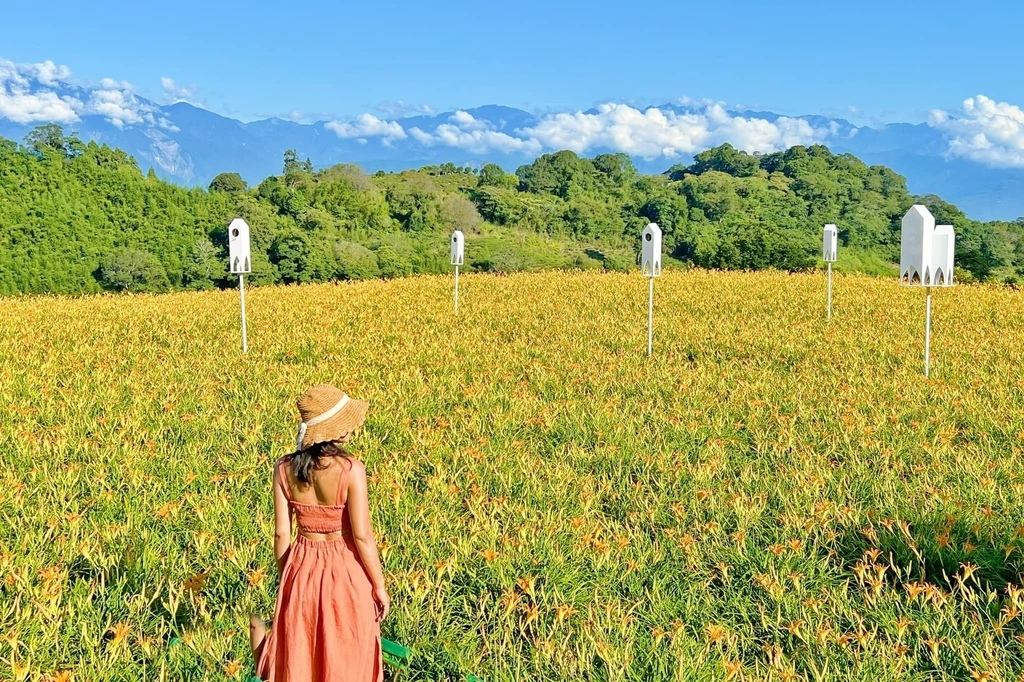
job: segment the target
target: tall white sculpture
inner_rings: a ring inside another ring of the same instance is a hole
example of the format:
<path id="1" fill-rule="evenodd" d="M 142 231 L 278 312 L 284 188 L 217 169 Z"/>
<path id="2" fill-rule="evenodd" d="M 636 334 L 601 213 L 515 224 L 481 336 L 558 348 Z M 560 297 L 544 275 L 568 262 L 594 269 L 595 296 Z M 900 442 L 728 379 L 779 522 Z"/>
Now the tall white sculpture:
<path id="1" fill-rule="evenodd" d="M 641 255 L 641 267 L 643 275 L 651 278 L 660 276 L 662 264 L 662 233 L 660 227 L 655 223 L 649 223 L 642 232 Z"/>
<path id="2" fill-rule="evenodd" d="M 827 263 L 833 263 L 837 260 L 838 242 L 838 232 L 835 224 L 825 224 L 823 232 L 823 261 Z"/>
<path id="3" fill-rule="evenodd" d="M 653 304 L 654 278 L 660 276 L 662 267 L 662 233 L 660 227 L 654 223 L 649 223 L 643 231 L 641 237 L 641 273 L 649 279 L 649 304 L 648 327 L 648 356 L 652 356 L 653 346 Z"/>
<path id="4" fill-rule="evenodd" d="M 251 272 L 250 229 L 245 219 L 240 218 L 234 218 L 228 228 L 228 237 L 230 268 L 231 274 L 247 274 Z"/>
<path id="5" fill-rule="evenodd" d="M 247 337 L 244 286 L 244 275 L 251 272 L 250 228 L 245 220 L 241 218 L 234 218 L 228 227 L 229 263 L 231 273 L 239 275 L 239 286 L 241 314 L 242 347 L 243 353 L 247 353 Z"/>
<path id="6" fill-rule="evenodd" d="M 827 314 L 827 319 L 831 319 L 832 305 L 832 263 L 837 260 L 838 242 L 838 234 L 836 225 L 832 224 L 825 224 L 823 232 L 823 260 L 827 263 L 828 275 Z"/>
<path id="7" fill-rule="evenodd" d="M 931 287 L 942 287 L 953 286 L 955 234 L 952 225 L 936 226 L 934 217 L 924 205 L 914 205 L 903 218 L 901 230 L 900 282 L 908 286 L 924 286 L 926 291 L 925 352 L 925 377 L 930 376 Z"/>
<path id="8" fill-rule="evenodd" d="M 901 237 L 900 277 L 903 284 L 931 286 L 932 272 L 932 251 L 935 229 L 935 219 L 924 205 L 913 205 L 902 220 Z"/>
<path id="9" fill-rule="evenodd" d="M 452 233 L 451 246 L 451 263 L 455 268 L 454 301 L 454 309 L 456 313 L 458 308 L 459 284 L 459 267 L 464 264 L 465 237 L 462 231 L 457 230 Z"/>

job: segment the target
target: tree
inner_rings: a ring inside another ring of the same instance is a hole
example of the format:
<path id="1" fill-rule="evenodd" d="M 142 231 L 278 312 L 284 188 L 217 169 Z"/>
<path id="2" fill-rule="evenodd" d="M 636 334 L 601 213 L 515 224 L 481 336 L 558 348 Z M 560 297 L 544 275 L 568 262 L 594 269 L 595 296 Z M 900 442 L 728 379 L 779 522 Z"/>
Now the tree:
<path id="1" fill-rule="evenodd" d="M 629 155 L 624 153 L 616 153 L 614 154 L 601 154 L 594 158 L 593 163 L 596 170 L 606 176 L 613 186 L 624 186 L 635 182 L 639 175 Z"/>
<path id="2" fill-rule="evenodd" d="M 700 152 L 694 156 L 694 162 L 685 172 L 696 174 L 700 174 L 710 171 L 718 171 L 737 177 L 748 177 L 754 175 L 759 169 L 759 157 L 752 156 L 743 151 L 734 149 L 730 144 L 726 143 L 719 147 Z"/>
<path id="3" fill-rule="evenodd" d="M 69 159 L 79 155 L 84 151 L 85 145 L 74 135 L 65 138 L 63 128 L 58 124 L 47 124 L 34 128 L 25 138 L 25 142 L 28 147 L 43 157 L 56 154 L 61 157 Z"/>
<path id="4" fill-rule="evenodd" d="M 206 237 L 195 240 L 190 257 L 182 271 L 182 284 L 188 289 L 196 290 L 213 288 L 217 282 L 225 276 L 227 269 L 214 244 Z"/>
<path id="5" fill-rule="evenodd" d="M 543 155 L 531 164 L 522 166 L 515 173 L 520 179 L 520 189 L 531 193 L 548 193 L 567 199 L 591 191 L 595 185 L 595 169 L 592 160 L 579 158 L 574 152 L 567 150 Z"/>
<path id="6" fill-rule="evenodd" d="M 446 228 L 450 230 L 459 230 L 466 232 L 475 230 L 482 221 L 481 217 L 475 205 L 470 201 L 461 195 L 453 194 L 444 198 L 441 210 L 441 217 Z"/>
<path id="7" fill-rule="evenodd" d="M 209 185 L 209 191 L 214 192 L 234 192 L 245 191 L 248 186 L 240 174 L 233 172 L 227 172 L 217 175 Z"/>
<path id="8" fill-rule="evenodd" d="M 298 152 L 294 149 L 289 149 L 284 152 L 284 162 L 283 171 L 286 176 L 298 173 L 311 173 L 313 169 L 309 158 L 302 162 L 298 161 Z"/>
<path id="9" fill-rule="evenodd" d="M 479 172 L 477 188 L 495 187 L 513 190 L 518 188 L 519 184 L 519 178 L 515 175 L 505 173 L 501 167 L 494 163 L 484 165 Z"/>
<path id="10" fill-rule="evenodd" d="M 413 268 L 409 260 L 397 252 L 391 246 L 383 245 L 377 249 L 376 255 L 380 276 L 387 278 L 394 278 L 406 276 L 412 273 Z"/>
<path id="11" fill-rule="evenodd" d="M 360 244 L 347 241 L 337 242 L 334 247 L 335 267 L 335 276 L 340 279 L 349 280 L 367 279 L 377 277 L 380 273 L 376 254 Z"/>
<path id="12" fill-rule="evenodd" d="M 334 271 L 326 248 L 319 242 L 309 239 L 304 233 L 293 229 L 279 236 L 271 246 L 271 262 L 276 265 L 282 281 L 286 283 L 304 283 L 329 280 Z"/>
<path id="13" fill-rule="evenodd" d="M 502 168 L 496 164 L 490 163 L 482 167 L 479 175 L 478 186 L 502 186 L 506 174 Z"/>
<path id="14" fill-rule="evenodd" d="M 151 292 L 166 291 L 170 286 L 165 269 L 156 256 L 144 250 L 136 248 L 121 248 L 107 255 L 101 262 L 99 269 L 99 278 L 104 287 L 120 291 Z"/>

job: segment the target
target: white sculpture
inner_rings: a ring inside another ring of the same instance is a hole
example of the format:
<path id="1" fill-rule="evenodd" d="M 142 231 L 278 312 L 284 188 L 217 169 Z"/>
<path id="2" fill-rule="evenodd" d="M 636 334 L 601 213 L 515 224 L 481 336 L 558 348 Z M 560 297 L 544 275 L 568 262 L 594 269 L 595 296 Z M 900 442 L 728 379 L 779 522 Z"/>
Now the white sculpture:
<path id="1" fill-rule="evenodd" d="M 239 276 L 239 284 L 241 319 L 242 345 L 243 353 L 247 353 L 247 332 L 244 287 L 244 274 L 251 273 L 250 229 L 246 221 L 241 218 L 234 218 L 228 227 L 229 263 L 231 273 Z"/>
<path id="2" fill-rule="evenodd" d="M 234 218 L 228 228 L 228 237 L 230 272 L 234 274 L 246 274 L 251 272 L 250 229 L 245 220 L 241 218 Z"/>
<path id="3" fill-rule="evenodd" d="M 660 276 L 662 267 L 662 233 L 660 227 L 654 223 L 649 223 L 642 232 L 641 239 L 641 272 L 649 281 L 648 347 L 648 356 L 652 356 L 653 348 L 653 300 L 654 278 Z"/>
<path id="4" fill-rule="evenodd" d="M 953 225 L 939 225 L 935 229 L 932 251 L 933 267 L 933 286 L 953 286 L 954 264 L 954 255 L 955 235 Z"/>
<path id="5" fill-rule="evenodd" d="M 452 234 L 451 243 L 451 263 L 455 269 L 454 292 L 454 310 L 457 314 L 458 309 L 459 291 L 459 266 L 464 265 L 464 260 L 465 238 L 463 232 L 459 230 L 455 230 Z"/>
<path id="6" fill-rule="evenodd" d="M 824 227 L 823 238 L 823 261 L 827 263 L 833 263 L 837 260 L 838 242 L 838 235 L 836 225 L 827 223 Z"/>
<path id="7" fill-rule="evenodd" d="M 454 266 L 459 266 L 464 264 L 464 256 L 465 238 L 463 232 L 459 230 L 452 232 L 451 250 L 451 264 Z"/>
<path id="8" fill-rule="evenodd" d="M 900 279 L 903 284 L 931 286 L 932 276 L 932 256 L 935 228 L 935 219 L 924 205 L 913 205 L 902 219 L 901 238 Z"/>
<path id="9" fill-rule="evenodd" d="M 924 205 L 913 205 L 902 220 L 901 241 L 900 282 L 905 285 L 926 287 L 925 354 L 925 377 L 930 377 L 930 340 L 932 300 L 931 288 L 953 286 L 955 236 L 953 227 L 949 225 L 936 226 L 934 217 Z"/>
<path id="10" fill-rule="evenodd" d="M 838 234 L 836 224 L 825 224 L 823 232 L 823 259 L 827 264 L 828 275 L 827 294 L 827 319 L 831 320 L 832 304 L 832 264 L 837 260 L 838 244 Z"/>
<path id="11" fill-rule="evenodd" d="M 654 223 L 649 223 L 643 231 L 641 239 L 641 269 L 644 276 L 652 278 L 660 276 L 662 267 L 662 233 L 660 227 Z"/>

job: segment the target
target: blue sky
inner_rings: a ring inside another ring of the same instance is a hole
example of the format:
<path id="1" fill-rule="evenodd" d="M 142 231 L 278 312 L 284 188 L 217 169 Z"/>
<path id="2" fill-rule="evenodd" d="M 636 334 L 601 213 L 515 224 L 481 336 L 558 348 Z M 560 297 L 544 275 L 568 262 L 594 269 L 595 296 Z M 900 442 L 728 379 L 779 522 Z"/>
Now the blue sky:
<path id="1" fill-rule="evenodd" d="M 825 2 L 560 2 L 474 3 L 380 2 L 374 3 L 183 1 L 174 3 L 50 1 L 43 5 L 15 0 L 4 9 L 0 30 L 0 57 L 20 63 L 51 61 L 70 67 L 76 81 L 97 82 L 107 77 L 132 83 L 140 94 L 158 101 L 164 94 L 160 80 L 168 78 L 214 111 L 247 120 L 297 111 L 315 118 L 349 118 L 399 101 L 440 111 L 497 103 L 542 112 L 584 109 L 608 100 L 651 106 L 686 97 L 792 114 L 841 115 L 857 122 L 924 121 L 932 109 L 957 109 L 965 98 L 982 93 L 998 102 L 1024 103 L 1024 82 L 1018 32 L 1024 20 L 1024 3 L 1008 2 Z"/>

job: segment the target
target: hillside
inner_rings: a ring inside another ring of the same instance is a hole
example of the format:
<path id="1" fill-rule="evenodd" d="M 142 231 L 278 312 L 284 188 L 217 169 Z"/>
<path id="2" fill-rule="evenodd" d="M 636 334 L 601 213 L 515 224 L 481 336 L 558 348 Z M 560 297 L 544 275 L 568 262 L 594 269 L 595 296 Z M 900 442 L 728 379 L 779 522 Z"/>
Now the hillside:
<path id="1" fill-rule="evenodd" d="M 726 269 L 803 269 L 816 265 L 822 224 L 833 221 L 840 226 L 840 269 L 884 275 L 899 255 L 899 218 L 915 200 L 927 203 L 940 222 L 951 222 L 957 229 L 957 263 L 964 279 L 1013 281 L 1024 272 L 1024 223 L 978 223 L 935 196 L 912 198 L 901 175 L 817 145 L 766 155 L 749 155 L 726 145 L 696 155 L 692 164 L 676 166 L 664 175 L 642 175 L 625 154 L 602 154 L 588 160 L 568 151 L 546 154 L 509 175 L 494 163 L 477 169 L 447 163 L 411 171 L 368 175 L 350 164 L 319 170 L 290 150 L 284 154 L 283 171 L 250 188 L 237 173 L 221 173 L 207 190 L 183 188 L 142 173 L 135 159 L 117 149 L 65 135 L 58 125 L 34 129 L 23 145 L 0 139 L 0 294 L 93 292 L 102 290 L 157 291 L 180 288 L 202 289 L 233 285 L 225 272 L 225 225 L 238 214 L 253 226 L 254 284 L 357 279 L 447 271 L 447 237 L 453 228 L 468 233 L 468 270 L 505 272 L 550 267 L 621 270 L 633 267 L 638 231 L 651 220 L 664 230 L 666 251 L 677 264 Z"/>

